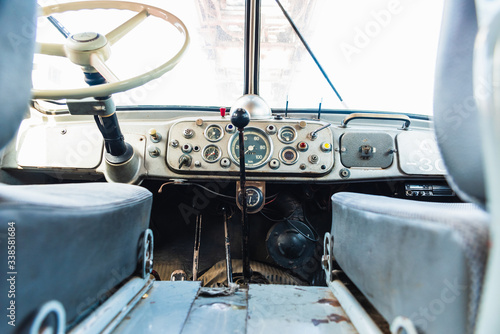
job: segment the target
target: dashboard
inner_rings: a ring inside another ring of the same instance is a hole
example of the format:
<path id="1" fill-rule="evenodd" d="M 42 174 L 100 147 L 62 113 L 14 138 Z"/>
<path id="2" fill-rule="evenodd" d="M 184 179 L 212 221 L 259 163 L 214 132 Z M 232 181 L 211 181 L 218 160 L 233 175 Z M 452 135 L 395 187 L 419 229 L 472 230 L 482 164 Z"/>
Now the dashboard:
<path id="1" fill-rule="evenodd" d="M 363 119 L 344 124 L 345 114 L 327 114 L 321 120 L 313 118 L 310 114 L 294 114 L 293 118 L 276 114 L 271 118 L 251 121 L 245 129 L 245 161 L 249 179 L 258 181 L 323 183 L 323 182 L 412 177 L 427 178 L 442 177 L 446 172 L 436 144 L 431 121 L 412 119 L 412 125 L 403 129 L 398 120 Z M 132 110 L 119 113 L 120 124 L 126 141 L 132 145 L 141 158 L 140 178 L 165 180 L 172 179 L 185 179 L 200 180 L 213 178 L 238 180 L 239 166 L 239 136 L 230 119 L 211 112 L 162 111 L 154 110 Z M 34 112 L 22 124 L 17 137 L 3 153 L 2 168 L 9 169 L 35 170 L 67 179 L 80 179 L 102 177 L 105 167 L 103 140 L 91 117 L 66 115 L 50 116 Z"/>
<path id="2" fill-rule="evenodd" d="M 332 133 L 323 122 L 299 120 L 295 121 L 279 119 L 253 121 L 244 131 L 245 155 L 245 165 L 249 175 L 256 174 L 267 174 L 320 176 L 329 173 L 334 165 Z M 174 123 L 170 129 L 168 136 L 168 147 L 166 157 L 166 163 L 171 170 L 178 173 L 209 173 L 213 174 L 222 173 L 234 174 L 239 172 L 240 159 L 239 154 L 240 144 L 238 131 L 229 120 L 222 120 L 214 118 L 184 120 Z"/>

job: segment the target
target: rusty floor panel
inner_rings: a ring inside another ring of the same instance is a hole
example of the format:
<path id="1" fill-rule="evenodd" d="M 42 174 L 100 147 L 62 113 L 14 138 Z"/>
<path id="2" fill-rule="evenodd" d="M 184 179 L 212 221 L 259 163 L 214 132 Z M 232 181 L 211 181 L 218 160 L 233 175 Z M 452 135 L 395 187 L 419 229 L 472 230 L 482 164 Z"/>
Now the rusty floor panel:
<path id="1" fill-rule="evenodd" d="M 199 295 L 200 282 L 167 282 L 163 281 L 154 283 L 146 298 L 142 299 L 119 326 L 115 329 L 114 333 L 246 333 L 250 334 L 257 333 L 357 333 L 338 301 L 328 287 L 308 287 L 273 285 L 250 285 L 248 290 L 241 290 L 230 296 L 203 297 Z"/>

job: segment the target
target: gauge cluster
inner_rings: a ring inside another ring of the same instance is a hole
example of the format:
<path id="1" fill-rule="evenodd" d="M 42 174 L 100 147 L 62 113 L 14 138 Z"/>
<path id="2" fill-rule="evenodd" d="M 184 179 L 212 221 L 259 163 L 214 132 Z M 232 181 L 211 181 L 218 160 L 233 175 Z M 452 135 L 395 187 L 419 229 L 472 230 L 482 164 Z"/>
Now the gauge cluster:
<path id="1" fill-rule="evenodd" d="M 297 174 L 304 176 L 320 176 L 329 173 L 334 166 L 333 135 L 329 127 L 316 131 L 328 123 L 316 121 L 277 119 L 253 120 L 245 129 L 244 136 L 245 165 L 250 175 L 266 173 L 290 175 Z M 178 173 L 184 173 L 231 174 L 239 172 L 240 156 L 240 146 L 239 133 L 229 120 L 214 117 L 202 119 L 184 119 L 172 125 L 168 133 L 166 161 L 168 167 Z"/>

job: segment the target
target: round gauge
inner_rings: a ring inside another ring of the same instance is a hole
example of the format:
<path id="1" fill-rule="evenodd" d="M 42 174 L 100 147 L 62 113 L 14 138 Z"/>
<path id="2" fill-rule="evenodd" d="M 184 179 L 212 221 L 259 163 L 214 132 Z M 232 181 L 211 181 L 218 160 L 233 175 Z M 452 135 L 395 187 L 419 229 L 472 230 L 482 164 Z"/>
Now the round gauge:
<path id="1" fill-rule="evenodd" d="M 263 200 L 262 192 L 257 188 L 252 186 L 248 186 L 250 187 L 246 187 L 246 194 L 247 204 L 248 208 L 254 208 L 261 205 Z M 240 204 L 242 203 L 242 193 L 239 193 L 239 196 L 238 196 Z"/>
<path id="2" fill-rule="evenodd" d="M 245 128 L 244 134 L 245 154 L 245 166 L 249 169 L 256 169 L 266 164 L 272 154 L 272 145 L 267 135 L 261 130 L 257 128 Z M 232 137 L 229 143 L 229 147 L 230 157 L 236 165 L 239 165 L 240 146 L 239 143 L 239 134 L 235 133 Z"/>
<path id="3" fill-rule="evenodd" d="M 222 153 L 220 148 L 216 145 L 210 144 L 212 145 L 207 145 L 203 150 L 202 154 L 202 158 L 207 162 L 212 163 L 217 162 L 221 157 Z"/>
<path id="4" fill-rule="evenodd" d="M 264 204 L 264 197 L 262 191 L 258 188 L 254 186 L 250 186 L 246 187 L 246 198 L 248 213 L 252 214 L 257 212 L 261 209 Z M 242 195 L 241 189 L 238 194 L 238 204 L 241 206 L 243 202 L 242 198 L 243 193 Z"/>
<path id="5" fill-rule="evenodd" d="M 281 160 L 284 164 L 291 165 L 295 163 L 298 159 L 298 153 L 295 149 L 295 148 L 289 146 L 284 148 L 280 151 L 280 155 L 279 155 Z"/>
<path id="6" fill-rule="evenodd" d="M 222 139 L 224 133 L 222 127 L 218 125 L 214 124 L 212 124 L 207 127 L 204 133 L 205 137 L 210 141 L 214 142 L 218 141 Z"/>
<path id="7" fill-rule="evenodd" d="M 297 134 L 294 128 L 290 126 L 283 126 L 279 131 L 278 135 L 278 139 L 282 142 L 286 144 L 292 143 L 296 139 L 297 135 Z"/>

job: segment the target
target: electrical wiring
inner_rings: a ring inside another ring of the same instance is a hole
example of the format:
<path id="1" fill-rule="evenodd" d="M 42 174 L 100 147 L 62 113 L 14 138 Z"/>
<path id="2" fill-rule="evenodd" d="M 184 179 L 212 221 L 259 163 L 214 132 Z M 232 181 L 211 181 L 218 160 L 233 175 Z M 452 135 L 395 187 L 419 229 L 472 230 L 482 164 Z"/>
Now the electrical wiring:
<path id="1" fill-rule="evenodd" d="M 182 182 L 183 183 L 179 182 L 171 181 L 172 182 L 163 183 L 158 191 L 160 194 L 163 190 L 163 187 L 166 185 L 174 184 L 179 185 L 187 185 L 196 186 L 210 193 L 223 198 L 234 200 L 236 200 L 236 197 L 232 196 L 229 196 L 224 194 L 218 193 L 206 187 L 196 183 Z"/>

